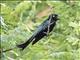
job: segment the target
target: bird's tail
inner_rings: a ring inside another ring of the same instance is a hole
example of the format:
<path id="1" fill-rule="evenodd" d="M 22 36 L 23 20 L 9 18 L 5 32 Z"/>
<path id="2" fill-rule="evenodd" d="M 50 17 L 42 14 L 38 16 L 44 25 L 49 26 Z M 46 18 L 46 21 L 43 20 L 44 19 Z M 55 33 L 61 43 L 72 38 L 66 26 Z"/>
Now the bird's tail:
<path id="1" fill-rule="evenodd" d="M 21 50 L 24 50 L 31 42 L 34 38 L 33 36 L 29 39 L 27 39 L 29 40 L 24 43 L 19 45 L 16 46 L 19 48 L 21 48 Z"/>

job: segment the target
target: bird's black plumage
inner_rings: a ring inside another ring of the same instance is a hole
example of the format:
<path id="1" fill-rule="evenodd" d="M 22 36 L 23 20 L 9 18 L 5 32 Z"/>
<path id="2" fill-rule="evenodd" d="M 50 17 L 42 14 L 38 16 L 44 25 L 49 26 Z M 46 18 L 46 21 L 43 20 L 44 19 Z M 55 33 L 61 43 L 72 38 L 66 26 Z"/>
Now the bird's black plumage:
<path id="1" fill-rule="evenodd" d="M 53 29 L 56 24 L 56 22 L 58 19 L 58 15 L 57 14 L 53 14 L 49 15 L 49 16 L 39 27 L 38 25 L 37 31 L 36 29 L 34 33 L 26 42 L 16 46 L 20 48 L 23 50 L 24 49 L 32 42 L 32 46 L 33 45 L 45 36 L 48 34 L 46 33 L 50 33 Z"/>

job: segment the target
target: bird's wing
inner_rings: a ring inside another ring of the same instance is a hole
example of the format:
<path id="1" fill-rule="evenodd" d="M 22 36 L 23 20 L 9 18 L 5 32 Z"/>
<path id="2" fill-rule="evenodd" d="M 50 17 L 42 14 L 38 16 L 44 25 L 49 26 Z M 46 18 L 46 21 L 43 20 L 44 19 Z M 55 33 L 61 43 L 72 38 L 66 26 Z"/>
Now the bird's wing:
<path id="1" fill-rule="evenodd" d="M 43 31 L 48 27 L 49 23 L 49 21 L 45 21 L 40 25 L 38 27 L 33 34 L 37 35 L 39 32 Z"/>
<path id="2" fill-rule="evenodd" d="M 35 36 L 33 41 L 32 44 L 33 45 L 34 44 L 46 35 L 47 34 L 43 32 L 48 31 L 46 30 L 48 26 L 48 22 L 46 20 L 46 22 L 40 25 L 37 30 L 34 36 Z"/>

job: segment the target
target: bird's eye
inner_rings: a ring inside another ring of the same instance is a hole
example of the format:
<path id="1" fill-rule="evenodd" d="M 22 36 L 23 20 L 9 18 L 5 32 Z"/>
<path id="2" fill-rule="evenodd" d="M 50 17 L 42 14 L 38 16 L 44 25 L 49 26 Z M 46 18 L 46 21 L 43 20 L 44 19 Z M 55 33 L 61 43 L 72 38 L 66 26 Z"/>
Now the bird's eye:
<path id="1" fill-rule="evenodd" d="M 53 17 L 55 17 L 54 14 Z"/>

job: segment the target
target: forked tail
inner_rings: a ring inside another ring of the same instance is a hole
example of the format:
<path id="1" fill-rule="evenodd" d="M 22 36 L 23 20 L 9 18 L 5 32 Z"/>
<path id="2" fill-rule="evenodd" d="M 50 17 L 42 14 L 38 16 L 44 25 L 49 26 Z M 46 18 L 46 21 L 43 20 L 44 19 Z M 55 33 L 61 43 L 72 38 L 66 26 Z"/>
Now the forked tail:
<path id="1" fill-rule="evenodd" d="M 29 40 L 24 43 L 19 45 L 16 46 L 19 48 L 21 48 L 21 50 L 24 50 L 31 42 L 34 38 L 33 36 L 29 39 L 27 39 Z"/>

